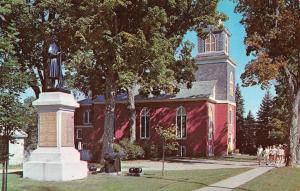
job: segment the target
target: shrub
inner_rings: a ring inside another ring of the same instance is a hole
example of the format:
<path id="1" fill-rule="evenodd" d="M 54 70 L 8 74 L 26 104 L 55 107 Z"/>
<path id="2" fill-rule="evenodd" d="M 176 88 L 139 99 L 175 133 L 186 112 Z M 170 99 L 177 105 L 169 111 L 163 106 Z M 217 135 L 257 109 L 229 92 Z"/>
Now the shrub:
<path id="1" fill-rule="evenodd" d="M 136 159 L 141 158 L 143 158 L 145 153 L 143 149 L 143 148 L 138 145 L 134 143 L 131 143 L 128 138 L 124 138 L 118 143 L 120 144 L 114 144 L 114 151 L 117 152 L 122 152 L 126 153 L 125 159 L 128 160 Z"/>

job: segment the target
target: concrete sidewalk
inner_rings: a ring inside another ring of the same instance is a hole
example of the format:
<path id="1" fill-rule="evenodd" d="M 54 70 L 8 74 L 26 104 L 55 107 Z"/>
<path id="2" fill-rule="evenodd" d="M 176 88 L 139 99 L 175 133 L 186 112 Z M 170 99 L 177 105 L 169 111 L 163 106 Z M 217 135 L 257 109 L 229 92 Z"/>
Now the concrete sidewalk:
<path id="1" fill-rule="evenodd" d="M 229 191 L 234 189 L 244 184 L 261 175 L 274 168 L 275 167 L 260 167 L 253 169 L 238 175 L 221 181 L 208 186 L 200 189 L 194 190 L 197 191 Z"/>

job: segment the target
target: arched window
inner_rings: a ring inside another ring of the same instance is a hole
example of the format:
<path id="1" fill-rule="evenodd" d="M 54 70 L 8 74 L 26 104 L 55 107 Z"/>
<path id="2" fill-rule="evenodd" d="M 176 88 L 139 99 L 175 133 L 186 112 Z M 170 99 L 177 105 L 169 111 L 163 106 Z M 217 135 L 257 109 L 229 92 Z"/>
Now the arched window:
<path id="1" fill-rule="evenodd" d="M 186 112 L 184 108 L 185 107 L 179 106 L 181 107 L 177 108 L 176 115 L 176 132 L 177 138 L 186 138 Z"/>
<path id="2" fill-rule="evenodd" d="M 209 52 L 216 51 L 216 39 L 214 35 L 213 34 L 209 34 L 207 38 L 205 40 L 205 52 Z"/>
<path id="3" fill-rule="evenodd" d="M 83 124 L 91 124 L 92 122 L 92 116 L 91 111 L 92 110 L 88 109 L 84 111 L 83 116 Z"/>
<path id="4" fill-rule="evenodd" d="M 234 96 L 234 85 L 233 74 L 234 73 L 230 72 L 229 85 L 229 89 L 231 97 L 232 96 Z"/>
<path id="5" fill-rule="evenodd" d="M 149 138 L 150 136 L 150 116 L 149 109 L 147 108 L 143 108 L 141 111 L 140 124 L 140 128 L 141 128 L 140 132 L 140 137 L 143 139 Z"/>
<path id="6" fill-rule="evenodd" d="M 211 140 L 213 139 L 213 114 L 212 109 L 209 105 L 208 112 L 208 139 Z"/>

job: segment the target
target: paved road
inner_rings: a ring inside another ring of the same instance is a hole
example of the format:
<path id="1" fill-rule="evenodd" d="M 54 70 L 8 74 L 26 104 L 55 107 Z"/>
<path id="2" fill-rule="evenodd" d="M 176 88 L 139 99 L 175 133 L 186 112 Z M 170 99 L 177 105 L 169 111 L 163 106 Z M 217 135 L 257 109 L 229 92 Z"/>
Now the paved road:
<path id="1" fill-rule="evenodd" d="M 261 175 L 274 168 L 275 167 L 258 167 L 256 168 L 232 177 L 213 184 L 203 188 L 195 190 L 196 191 L 230 191 L 244 184 Z"/>

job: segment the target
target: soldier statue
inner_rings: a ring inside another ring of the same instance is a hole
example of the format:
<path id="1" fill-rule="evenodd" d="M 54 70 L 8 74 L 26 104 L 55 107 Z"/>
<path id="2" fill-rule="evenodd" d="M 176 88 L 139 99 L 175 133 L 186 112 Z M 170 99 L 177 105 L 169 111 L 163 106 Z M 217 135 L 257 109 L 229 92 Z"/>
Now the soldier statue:
<path id="1" fill-rule="evenodd" d="M 51 89 L 62 89 L 63 87 L 63 83 L 62 66 L 61 50 L 57 43 L 57 38 L 54 34 L 51 39 L 51 44 L 49 45 L 48 52 L 49 58 L 48 73 L 48 77 L 50 80 L 50 85 Z"/>

